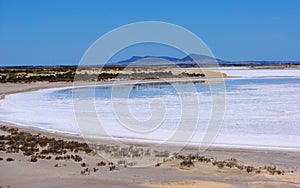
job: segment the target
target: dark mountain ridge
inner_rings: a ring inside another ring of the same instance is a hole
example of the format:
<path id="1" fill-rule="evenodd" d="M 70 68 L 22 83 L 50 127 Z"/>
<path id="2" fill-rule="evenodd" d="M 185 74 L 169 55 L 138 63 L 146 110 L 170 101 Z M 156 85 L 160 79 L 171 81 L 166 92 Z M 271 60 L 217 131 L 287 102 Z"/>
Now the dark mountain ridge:
<path id="1" fill-rule="evenodd" d="M 195 66 L 199 65 L 206 66 L 212 66 L 218 64 L 221 66 L 261 66 L 284 65 L 300 65 L 300 61 L 227 61 L 203 55 L 193 54 L 188 55 L 182 58 L 177 58 L 165 56 L 134 56 L 129 59 L 113 63 L 108 64 L 108 66 L 165 66 L 169 65 L 186 66 Z"/>
<path id="2" fill-rule="evenodd" d="M 105 66 L 117 67 L 136 66 L 181 66 L 185 67 L 204 66 L 213 66 L 218 64 L 220 66 L 276 66 L 283 65 L 281 66 L 294 65 L 300 65 L 300 61 L 242 61 L 228 61 L 203 55 L 194 54 L 190 54 L 182 58 L 178 58 L 165 56 L 133 56 L 126 60 L 111 63 L 107 63 Z M 0 66 L 0 68 L 29 68 L 33 69 L 46 68 L 76 68 L 78 65 L 54 65 L 50 66 Z M 98 65 L 87 65 L 82 67 L 101 67 L 104 65 L 100 64 Z"/>

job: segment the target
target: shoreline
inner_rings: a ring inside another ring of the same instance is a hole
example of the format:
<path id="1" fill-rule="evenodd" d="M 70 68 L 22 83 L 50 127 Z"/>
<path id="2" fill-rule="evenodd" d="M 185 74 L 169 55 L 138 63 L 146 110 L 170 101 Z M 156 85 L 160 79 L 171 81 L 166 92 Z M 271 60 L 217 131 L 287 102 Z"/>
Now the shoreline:
<path id="1" fill-rule="evenodd" d="M 58 132 L 52 131 L 48 131 L 40 128 L 32 127 L 19 126 L 12 123 L 10 123 L 4 122 L 0 120 L 0 125 L 3 125 L 12 128 L 17 128 L 25 132 L 33 132 L 33 133 L 45 135 L 54 137 L 71 139 L 78 140 L 88 140 L 97 142 L 114 143 L 118 144 L 118 141 L 107 141 L 111 139 L 107 138 L 86 138 L 86 139 L 82 136 L 78 134 L 74 133 Z M 287 153 L 299 153 L 300 155 L 300 148 L 271 147 L 253 146 L 255 145 L 250 146 L 244 145 L 233 147 L 233 145 L 231 145 L 221 144 L 225 146 L 218 145 L 220 146 L 210 146 L 205 150 L 212 151 L 230 151 L 234 152 L 238 151 L 245 152 L 266 152 Z M 132 139 L 125 137 L 114 137 L 115 140 L 119 139 L 123 139 L 122 143 L 129 144 L 133 144 L 145 146 L 148 146 L 153 144 L 153 140 L 144 140 L 142 141 L 138 138 L 132 138 Z M 199 146 L 195 145 L 190 145 L 184 146 L 188 150 L 198 150 Z M 177 145 L 168 145 L 171 147 L 180 147 Z"/>
<path id="2" fill-rule="evenodd" d="M 4 159 L 0 163 L 1 171 L 6 172 L 0 174 L 0 186 L 25 187 L 72 187 L 76 186 L 87 187 L 145 187 L 181 187 L 183 186 L 192 188 L 201 186 L 210 187 L 273 187 L 278 184 L 281 187 L 300 187 L 300 173 L 298 169 L 300 166 L 300 152 L 275 151 L 265 150 L 225 148 L 210 148 L 200 155 L 219 161 L 216 166 L 211 164 L 213 161 L 203 163 L 193 159 L 193 166 L 184 166 L 180 165 L 187 158 L 165 158 L 162 162 L 152 161 L 153 165 L 145 167 L 130 167 L 126 168 L 122 165 L 117 165 L 115 170 L 110 171 L 108 166 L 100 167 L 95 164 L 104 159 L 100 155 L 89 154 L 78 152 L 83 159 L 80 163 L 67 160 L 55 160 L 55 156 L 65 156 L 63 155 L 52 155 L 52 160 L 47 160 L 38 158 L 38 162 L 30 162 L 30 157 L 24 156 L 20 153 L 7 153 L 0 150 L 0 157 Z M 69 135 L 45 132 L 45 131 L 22 127 L 7 123 L 0 123 L 0 125 L 4 125 L 13 128 L 17 127 L 19 132 L 23 132 L 69 142 L 75 141 L 85 143 L 85 140 L 79 135 Z M 226 161 L 231 158 L 237 159 L 238 162 L 246 167 L 252 166 L 263 171 L 263 166 L 275 166 L 285 171 L 284 175 L 264 173 L 247 172 L 245 169 L 241 170 L 235 168 L 223 167 L 218 167 L 219 162 Z M 16 84 L 9 84 L 11 88 L 5 95 L 10 94 L 29 91 L 33 91 L 41 89 L 65 87 L 73 86 L 73 83 L 55 83 L 51 84 L 39 83 L 29 86 L 24 85 L 16 90 Z M 180 152 L 185 156 L 197 152 L 196 148 L 186 148 Z M 129 142 L 128 145 L 133 145 L 137 147 L 147 147 L 147 145 Z M 116 143 L 100 141 L 100 143 L 108 146 Z M 10 163 L 6 161 L 9 158 L 16 159 Z M 94 85 L 90 81 L 87 85 Z M 93 172 L 93 168 L 96 168 L 96 172 Z M 85 172 L 86 167 L 90 170 Z M 16 175 L 18 180 L 14 181 Z M 83 167 L 82 162 L 87 166 Z M 67 154 L 72 153 L 68 150 Z M 5 134 L 1 131 L 1 135 Z M 82 170 L 85 174 L 81 174 Z"/>
<path id="3" fill-rule="evenodd" d="M 86 182 L 85 187 L 101 186 L 106 187 L 177 187 L 184 185 L 193 185 L 192 187 L 206 186 L 211 187 L 218 186 L 239 187 L 242 185 L 252 187 L 256 187 L 258 185 L 265 187 L 273 187 L 275 181 L 285 186 L 295 187 L 300 186 L 300 170 L 296 167 L 300 154 L 291 153 L 248 151 L 210 150 L 200 154 L 196 154 L 194 150 L 187 148 L 179 154 L 164 157 L 159 162 L 155 160 L 149 165 L 140 167 L 127 167 L 120 161 L 114 161 L 111 166 L 104 165 L 99 167 L 99 161 L 108 161 L 103 155 L 99 155 L 92 150 L 89 150 L 87 144 L 83 149 L 81 143 L 85 144 L 83 140 L 58 136 L 58 135 L 51 136 L 46 134 L 33 132 L 26 130 L 12 128 L 2 126 L 0 131 L 2 140 L 12 139 L 25 135 L 28 139 L 33 138 L 38 142 L 44 142 L 39 139 L 46 139 L 52 142 L 63 143 L 73 143 L 75 151 L 78 145 L 79 152 L 75 153 L 68 149 L 65 154 L 59 154 L 64 148 L 56 150 L 51 150 L 53 154 L 49 153 L 43 154 L 43 145 L 37 154 L 26 156 L 19 152 L 6 152 L 0 151 L 0 155 L 1 159 L 0 164 L 1 169 L 6 169 L 6 173 L 0 175 L 0 186 L 25 187 L 54 187 L 56 181 L 61 186 L 67 185 L 69 186 Z M 79 163 L 65 157 L 70 155 L 79 155 Z M 18 175 L 18 181 L 12 181 L 12 176 Z M 113 146 L 103 143 L 100 145 L 109 148 Z M 128 147 L 140 148 L 144 146 L 133 145 Z M 147 157 L 143 155 L 142 160 L 147 160 Z M 21 165 L 23 170 L 18 170 Z M 8 159 L 14 160 L 8 163 Z M 281 162 L 285 162 L 285 164 L 280 165 Z M 29 177 L 30 173 L 34 178 Z M 269 163 L 271 157 L 273 161 Z M 133 178 L 137 180 L 132 182 Z M 6 145 L 6 149 L 10 148 Z M 156 174 L 160 174 L 159 178 Z M 254 183 L 255 186 L 250 186 Z"/>
<path id="4" fill-rule="evenodd" d="M 255 76 L 239 75 L 229 75 L 225 72 L 230 71 L 240 70 L 247 71 L 270 71 L 268 70 L 277 71 L 300 71 L 300 66 L 292 67 L 294 68 L 284 67 L 283 69 L 279 69 L 271 67 L 258 68 L 258 69 L 251 67 L 247 66 L 235 67 L 224 67 L 220 67 L 198 68 L 182 68 L 189 71 L 198 70 L 202 71 L 207 72 L 207 77 L 201 78 L 186 77 L 184 78 L 174 78 L 156 79 L 140 80 L 142 79 L 134 80 L 117 80 L 97 81 L 91 82 L 93 81 L 88 81 L 76 82 L 77 86 L 86 86 L 90 85 L 94 86 L 96 82 L 96 85 L 110 84 L 119 83 L 117 84 L 136 82 L 136 81 L 141 82 L 153 82 L 158 81 L 156 82 L 167 81 L 172 81 L 176 80 L 181 81 L 185 79 L 188 80 L 212 80 L 216 78 L 221 79 L 227 80 L 225 79 L 250 78 L 282 78 L 286 77 L 291 78 L 295 78 L 300 77 L 300 75 L 291 75 L 287 74 L 281 75 L 263 75 L 259 74 Z M 74 82 L 59 81 L 55 82 L 51 82 L 45 81 L 46 82 L 38 81 L 37 82 L 19 83 L 0 83 L 0 95 L 2 94 L 7 95 L 22 92 L 26 92 L 38 90 L 43 89 L 54 88 L 67 87 L 74 86 Z M 175 70 L 178 68 L 170 68 L 170 70 Z"/>
<path id="5" fill-rule="evenodd" d="M 44 82 L 22 83 L 0 83 L 0 89 L 1 87 L 0 95 L 7 95 L 26 92 L 30 92 L 39 90 L 55 88 L 64 88 L 75 87 L 73 88 L 81 87 L 98 86 L 118 84 L 130 84 L 138 82 L 139 83 L 147 83 L 151 82 L 155 83 L 166 82 L 178 82 L 199 81 L 205 81 L 208 79 L 204 78 L 191 78 L 187 77 L 180 79 L 176 78 L 172 79 L 172 78 L 149 80 L 112 80 L 100 82 L 98 81 L 93 82 L 89 81 L 85 82 Z M 227 79 L 225 78 L 209 78 L 209 80 L 213 80 L 211 81 L 222 79 Z"/>
<path id="6" fill-rule="evenodd" d="M 0 88 L 8 86 L 8 87 L 1 90 L 3 96 L 25 92 L 29 92 L 47 89 L 71 88 L 95 86 L 95 85 L 100 86 L 116 84 L 129 84 L 137 82 L 141 83 L 156 82 L 165 82 L 169 81 L 174 82 L 183 81 L 181 82 L 190 81 L 200 81 L 205 79 L 186 78 L 181 80 L 176 78 L 176 79 L 149 80 L 116 80 L 101 82 L 80 82 L 75 83 L 71 82 L 42 82 L 30 83 L 20 83 L 16 84 L 8 83 L 0 83 Z M 282 152 L 300 153 L 300 148 L 288 148 L 280 147 L 274 148 L 276 147 L 258 146 L 261 148 L 254 148 L 257 146 L 251 145 L 240 145 L 242 146 L 235 145 L 221 146 L 227 144 L 220 144 L 217 146 L 208 146 L 213 150 L 220 150 L 243 151 Z M 52 135 L 52 136 L 56 135 L 60 137 L 65 137 L 79 139 L 83 139 L 82 135 L 75 133 L 53 130 L 47 130 L 42 128 L 34 127 L 29 127 L 18 125 L 12 122 L 6 122 L 0 120 L 0 123 L 3 125 L 14 127 L 43 134 Z M 130 144 L 151 145 L 151 140 L 139 141 L 139 138 L 128 138 L 126 143 Z M 91 140 L 102 141 L 106 141 L 106 139 L 96 138 L 88 138 Z M 199 146 L 186 146 L 190 149 L 194 149 Z M 15 85 L 22 86 L 21 89 L 19 87 L 16 89 Z M 229 77 L 223 79 L 237 79 Z M 120 139 L 122 137 L 116 137 L 116 139 Z M 261 77 L 264 78 L 269 78 L 267 77 Z"/>

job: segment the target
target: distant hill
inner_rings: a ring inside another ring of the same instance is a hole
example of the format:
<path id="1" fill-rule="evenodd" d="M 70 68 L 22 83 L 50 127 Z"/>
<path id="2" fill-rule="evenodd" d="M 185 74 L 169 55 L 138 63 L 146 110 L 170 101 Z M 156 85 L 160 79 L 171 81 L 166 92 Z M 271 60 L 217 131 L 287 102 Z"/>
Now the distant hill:
<path id="1" fill-rule="evenodd" d="M 108 64 L 108 66 L 163 66 L 175 65 L 180 66 L 187 66 L 192 67 L 198 65 L 207 66 L 216 65 L 216 61 L 220 66 L 260 66 L 283 65 L 300 65 L 300 61 L 227 61 L 219 59 L 215 59 L 211 57 L 203 55 L 193 54 L 191 54 L 183 58 L 177 58 L 165 56 L 134 56 L 129 59 L 113 63 Z"/>
<path id="2" fill-rule="evenodd" d="M 177 58 L 165 56 L 134 56 L 129 59 L 117 62 L 109 63 L 104 66 L 118 67 L 135 66 L 173 66 L 192 67 L 201 65 L 202 66 L 211 66 L 216 64 L 216 62 L 221 66 L 263 66 L 294 65 L 300 65 L 300 61 L 227 61 L 220 59 L 215 59 L 211 57 L 203 55 L 191 54 L 187 56 L 182 58 Z M 61 69 L 68 68 L 73 69 L 77 67 L 77 65 L 70 65 L 38 66 L 1 66 L 0 64 L 0 69 L 7 68 L 31 69 L 50 68 L 54 68 Z M 100 63 L 99 65 L 86 65 L 83 67 L 103 67 Z"/>

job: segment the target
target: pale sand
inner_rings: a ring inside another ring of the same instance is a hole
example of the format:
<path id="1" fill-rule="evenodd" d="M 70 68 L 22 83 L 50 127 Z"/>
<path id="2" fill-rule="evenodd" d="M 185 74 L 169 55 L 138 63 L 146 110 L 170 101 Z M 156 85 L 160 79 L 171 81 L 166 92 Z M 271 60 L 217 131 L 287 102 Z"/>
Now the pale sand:
<path id="1" fill-rule="evenodd" d="M 73 84 L 70 82 L 35 82 L 33 83 L 0 83 L 0 94 L 5 94 L 5 95 L 14 93 L 30 91 L 41 89 L 51 88 L 62 87 L 72 86 Z"/>
<path id="2" fill-rule="evenodd" d="M 126 168 L 119 166 L 117 170 L 110 172 L 107 167 L 97 167 L 100 171 L 93 172 L 89 175 L 81 175 L 80 171 L 84 168 L 79 165 L 81 164 L 70 161 L 40 160 L 36 163 L 28 162 L 29 158 L 20 153 L 14 154 L 0 151 L 0 155 L 4 160 L 0 161 L 0 186 L 5 187 L 9 186 L 14 187 L 109 187 L 145 187 L 149 186 L 154 187 L 300 187 L 300 174 L 298 171 L 294 173 L 287 173 L 284 175 L 274 175 L 249 173 L 235 169 L 228 168 L 220 169 L 210 164 L 200 163 L 195 163 L 195 167 L 188 169 L 181 169 L 179 164 L 181 160 L 174 160 L 163 163 L 159 168 L 153 166 L 137 168 Z M 300 167 L 300 153 L 285 152 L 234 150 L 220 150 L 215 150 L 207 151 L 202 155 L 215 157 L 219 159 L 228 159 L 233 157 L 242 163 L 248 165 L 256 165 L 260 166 L 269 165 L 275 165 L 286 168 Z M 5 94 L 55 87 L 72 86 L 72 83 L 34 83 L 32 84 L 0 84 L 0 91 Z M 89 168 L 96 167 L 97 162 L 103 160 L 100 156 L 81 153 L 84 158 L 84 162 L 87 163 Z M 57 135 L 55 135 L 56 138 L 70 139 L 80 141 L 80 138 Z M 17 159 L 12 162 L 5 161 L 9 156 Z M 183 153 L 196 152 L 192 149 L 186 149 Z M 45 133 L 46 136 L 55 136 L 53 134 Z M 53 167 L 56 163 L 60 167 Z M 30 130 L 31 134 L 34 131 Z"/>
<path id="3" fill-rule="evenodd" d="M 218 82 L 222 81 L 224 77 L 227 78 L 227 74 L 213 71 L 203 70 L 198 70 L 196 71 L 187 71 L 185 72 L 200 74 L 205 74 L 207 78 L 211 78 L 215 80 L 210 81 L 205 78 L 201 77 L 171 78 L 166 78 L 151 80 L 118 80 L 120 79 L 94 82 L 82 82 L 78 81 L 73 83 L 71 82 L 43 82 L 21 83 L 0 83 L 0 96 L 20 92 L 32 91 L 41 89 L 52 88 L 64 87 L 71 86 L 98 85 L 116 83 L 128 83 L 140 81 L 144 82 L 145 81 L 150 81 L 152 82 L 159 81 L 194 80 L 203 80 L 207 82 L 211 82 L 212 83 L 216 81 L 215 79 L 220 79 Z M 182 70 L 177 71 L 170 69 L 163 69 L 163 72 L 173 71 L 172 72 L 174 75 L 183 73 Z M 91 74 L 98 74 L 100 70 L 83 70 L 85 74 L 85 72 Z M 130 69 L 126 69 L 122 71 L 122 73 L 129 74 L 134 73 Z M 158 69 L 150 69 L 146 71 L 148 73 L 154 73 L 158 70 L 160 71 L 159 67 Z M 110 70 L 109 73 L 120 73 L 120 71 L 114 70 Z M 139 72 L 145 72 L 143 69 Z"/>
<path id="4" fill-rule="evenodd" d="M 29 162 L 29 157 L 25 157 L 21 154 L 8 154 L 0 152 L 2 158 L 12 157 L 16 160 L 12 162 L 0 161 L 0 167 L 1 171 L 0 176 L 0 186 L 4 187 L 8 186 L 15 187 L 101 187 L 188 187 L 258 187 L 274 187 L 274 185 L 281 187 L 299 187 L 300 176 L 299 172 L 291 174 L 279 175 L 256 174 L 229 168 L 224 169 L 220 169 L 209 164 L 195 163 L 195 167 L 188 169 L 181 169 L 179 166 L 180 160 L 175 160 L 163 163 L 161 167 L 153 167 L 153 166 L 137 168 L 126 168 L 119 166 L 117 170 L 110 172 L 107 167 L 97 167 L 95 164 L 103 159 L 99 156 L 85 155 L 81 153 L 84 158 L 84 161 L 90 169 L 96 166 L 100 171 L 90 173 L 90 175 L 81 175 L 80 172 L 84 168 L 79 165 L 82 163 L 76 163 L 71 161 L 39 160 L 35 163 Z M 54 167 L 55 164 L 59 164 L 59 167 Z M 248 155 L 251 159 L 251 154 Z"/>
<path id="5" fill-rule="evenodd" d="M 187 78 L 181 78 L 183 79 L 175 78 L 158 79 L 152 80 L 115 80 L 92 82 L 43 82 L 21 83 L 0 83 L 0 96 L 5 95 L 22 92 L 26 92 L 38 90 L 42 89 L 55 88 L 65 87 L 69 87 L 86 86 L 100 85 L 109 84 L 122 84 L 140 82 L 149 82 L 147 81 L 156 82 L 173 82 L 186 80 L 187 81 L 204 81 L 208 82 L 209 81 L 204 78 L 196 78 L 191 77 Z M 221 79 L 217 82 L 221 82 L 223 81 L 221 77 L 216 77 Z M 218 81 L 214 80 L 211 80 L 212 84 L 213 83 Z"/>
<path id="6" fill-rule="evenodd" d="M 203 187 L 203 188 L 207 187 L 214 188 L 221 188 L 219 187 L 226 188 L 232 188 L 236 187 L 229 184 L 215 182 L 205 181 L 186 181 L 188 182 L 184 182 L 166 183 L 153 183 L 143 184 L 147 187 L 167 188 L 199 188 Z"/>

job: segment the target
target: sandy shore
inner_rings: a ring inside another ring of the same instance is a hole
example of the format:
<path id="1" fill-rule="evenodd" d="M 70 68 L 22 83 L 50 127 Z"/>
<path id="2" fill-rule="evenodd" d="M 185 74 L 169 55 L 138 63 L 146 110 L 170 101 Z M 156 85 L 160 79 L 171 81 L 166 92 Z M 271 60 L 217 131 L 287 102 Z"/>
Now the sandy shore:
<path id="1" fill-rule="evenodd" d="M 114 169 L 111 170 L 111 167 L 105 159 L 93 152 L 86 153 L 84 149 L 80 149 L 76 153 L 69 150 L 64 154 L 44 154 L 46 157 L 51 156 L 51 159 L 42 158 L 41 150 L 49 147 L 39 147 L 39 154 L 34 154 L 30 156 L 24 155 L 22 151 L 14 152 L 7 152 L 9 147 L 9 140 L 1 138 L 1 142 L 6 141 L 6 151 L 1 151 L 0 154 L 1 159 L 0 164 L 1 171 L 0 180 L 0 186 L 5 187 L 9 186 L 12 187 L 161 187 L 165 188 L 174 187 L 180 188 L 185 187 L 191 188 L 198 187 L 300 187 L 300 172 L 293 166 L 298 163 L 300 154 L 296 153 L 292 153 L 247 151 L 209 150 L 204 153 L 201 153 L 198 159 L 192 159 L 192 166 L 182 164 L 183 161 L 187 161 L 188 157 L 184 153 L 195 153 L 189 149 L 182 152 L 183 156 L 171 156 L 166 158 L 165 162 L 155 165 L 144 167 L 130 167 L 123 164 L 113 163 Z M 65 142 L 69 142 L 74 141 L 80 143 L 85 143 L 78 138 L 55 136 L 27 131 L 22 129 L 17 132 L 0 131 L 0 134 L 10 138 L 11 136 L 22 135 L 23 132 L 28 133 L 35 137 L 54 139 L 58 141 L 63 138 Z M 214 161 L 221 162 L 236 156 L 236 164 L 245 167 L 241 170 L 234 166 L 232 167 L 213 165 Z M 264 169 L 264 165 L 277 165 L 277 170 L 284 171 L 284 175 L 276 173 L 273 175 Z M 69 155 L 78 155 L 83 159 L 77 162 L 71 159 L 56 159 L 56 157 L 63 157 Z M 247 167 L 252 167 L 256 169 L 261 169 L 259 173 L 253 171 L 247 172 Z M 37 156 L 37 161 L 32 161 L 32 156 Z M 105 165 L 99 165 L 100 161 L 106 163 Z M 6 161 L 11 158 L 14 161 Z"/>
<path id="2" fill-rule="evenodd" d="M 56 144 L 58 140 L 63 140 L 63 143 L 72 141 L 80 143 L 85 143 L 82 139 L 77 137 L 60 135 L 55 135 L 48 133 L 43 133 L 30 130 L 20 129 L 16 132 L 5 130 L 0 130 L 1 137 L 0 142 L 4 146 L 5 150 L 0 150 L 0 166 L 1 170 L 0 175 L 0 187 L 7 187 L 103 187 L 169 187 L 175 187 L 179 188 L 184 187 L 192 188 L 197 187 L 300 187 L 300 172 L 297 167 L 300 167 L 300 153 L 290 152 L 267 151 L 211 149 L 192 158 L 189 154 L 195 154 L 198 150 L 190 149 L 186 149 L 180 153 L 180 156 L 175 156 L 171 154 L 167 157 L 162 158 L 164 162 L 144 167 L 136 167 L 133 165 L 118 163 L 110 164 L 94 151 L 90 152 L 81 149 L 77 152 L 66 149 L 66 154 L 52 153 L 48 153 L 45 157 L 51 156 L 51 159 L 42 158 L 41 150 L 49 149 L 49 143 L 43 147 L 32 141 L 32 139 L 24 140 L 24 142 L 29 144 L 35 143 L 38 151 L 31 155 L 24 155 L 24 151 L 12 152 L 8 152 L 8 148 L 17 143 L 21 139 L 14 139 L 14 136 L 19 136 L 25 133 L 36 137 L 54 139 Z M 7 84 L 0 84 L 0 92 L 5 95 L 13 93 L 48 88 L 72 86 L 72 83 L 61 83 L 56 83 Z M 68 155 L 78 155 L 82 160 L 77 162 L 66 157 Z M 148 158 L 143 155 L 139 158 L 147 160 Z M 276 167 L 276 171 L 272 175 L 272 168 Z M 32 163 L 32 156 L 38 160 Z M 101 161 L 105 162 L 105 165 L 98 165 Z M 9 161 L 10 157 L 14 161 Z M 109 143 L 103 143 L 107 146 Z"/>
<path id="3" fill-rule="evenodd" d="M 70 87 L 75 86 L 73 87 L 84 86 L 96 85 L 111 84 L 116 84 L 114 83 L 122 84 L 138 82 L 145 82 L 149 81 L 154 82 L 165 82 L 163 81 L 169 82 L 184 81 L 182 80 L 193 81 L 197 81 L 202 80 L 203 82 L 207 82 L 206 79 L 193 78 L 186 78 L 182 79 L 174 78 L 176 79 L 168 78 L 166 79 L 145 80 L 116 80 L 97 82 L 46 82 L 42 82 L 22 83 L 0 83 L 0 96 L 3 95 L 7 95 L 22 92 L 26 92 L 38 90 L 42 89 L 55 88 L 66 87 Z M 216 80 L 213 80 L 209 82 L 216 82 Z"/>

